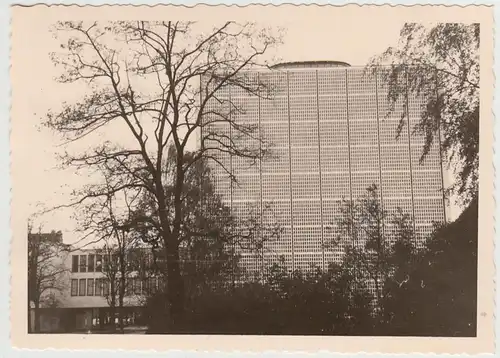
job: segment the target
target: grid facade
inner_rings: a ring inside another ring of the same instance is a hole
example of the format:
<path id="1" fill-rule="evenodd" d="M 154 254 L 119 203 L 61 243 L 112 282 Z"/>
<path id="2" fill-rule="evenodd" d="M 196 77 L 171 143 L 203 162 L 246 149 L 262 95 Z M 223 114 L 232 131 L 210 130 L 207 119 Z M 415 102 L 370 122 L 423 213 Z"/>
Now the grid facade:
<path id="1" fill-rule="evenodd" d="M 235 122 L 255 125 L 260 136 L 272 144 L 272 157 L 254 165 L 241 158 L 214 152 L 214 156 L 238 179 L 238 183 L 231 183 L 226 172 L 218 165 L 214 166 L 216 189 L 239 217 L 246 215 L 248 205 L 273 208 L 284 230 L 282 237 L 277 241 L 266 243 L 262 256 L 243 254 L 242 262 L 250 270 L 266 267 L 282 255 L 290 269 L 307 269 L 313 264 L 325 268 L 329 262 L 341 260 L 343 252 L 326 250 L 322 244 L 338 231 L 334 224 L 339 214 L 343 199 L 354 200 L 365 194 L 368 186 L 376 183 L 383 207 L 390 215 L 399 207 L 411 216 L 417 234 L 424 236 L 432 230 L 432 221 L 445 221 L 445 203 L 443 197 L 443 172 L 438 145 L 433 147 L 425 160 L 420 162 L 424 138 L 411 130 L 418 120 L 426 100 L 410 95 L 406 103 L 397 103 L 392 115 L 388 116 L 387 86 L 382 79 L 383 67 L 375 77 L 363 76 L 363 68 L 318 66 L 308 68 L 296 66 L 292 68 L 251 73 L 260 82 L 271 84 L 274 92 L 272 100 L 249 95 L 239 88 L 226 88 L 218 94 L 218 100 L 209 102 L 207 110 L 217 112 L 226 105 L 226 112 Z M 210 124 L 210 130 L 226 134 L 228 139 L 234 137 L 233 128 L 226 123 Z M 406 117 L 407 123 L 396 140 L 397 130 L 404 108 L 408 108 Z M 233 102 L 245 109 L 234 113 L 229 110 Z M 246 145 L 252 145 L 250 138 L 238 138 Z"/>

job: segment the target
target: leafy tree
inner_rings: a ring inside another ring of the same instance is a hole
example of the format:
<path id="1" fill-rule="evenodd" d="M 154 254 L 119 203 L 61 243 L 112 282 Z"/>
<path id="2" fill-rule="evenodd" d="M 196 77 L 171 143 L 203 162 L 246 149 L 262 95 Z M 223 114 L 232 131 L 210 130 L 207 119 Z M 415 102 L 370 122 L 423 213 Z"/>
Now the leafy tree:
<path id="1" fill-rule="evenodd" d="M 360 254 L 359 250 L 351 246 L 347 246 L 343 260 L 340 264 L 330 263 L 328 272 L 334 279 L 334 283 L 333 290 L 335 297 L 334 301 L 337 306 L 338 313 L 336 320 L 335 332 L 338 334 L 355 335 L 372 335 L 375 322 L 373 319 L 373 303 L 374 295 L 369 289 L 366 280 L 362 278 L 360 271 Z"/>
<path id="2" fill-rule="evenodd" d="M 166 260 L 166 270 L 171 323 L 173 327 L 182 322 L 185 292 L 180 269 L 180 242 L 183 223 L 183 196 L 187 170 L 197 161 L 206 158 L 224 166 L 217 156 L 218 152 L 246 158 L 252 161 L 262 159 L 267 145 L 258 137 L 256 127 L 236 122 L 233 113 L 245 110 L 235 101 L 221 98 L 217 94 L 231 86 L 254 96 L 267 96 L 267 86 L 256 79 L 245 75 L 244 70 L 261 64 L 262 55 L 280 42 L 280 38 L 267 29 L 260 29 L 253 24 L 241 24 L 227 22 L 208 30 L 198 23 L 164 21 L 158 22 L 137 21 L 106 23 L 63 22 L 56 25 L 55 32 L 61 39 L 62 54 L 53 54 L 54 62 L 63 66 L 65 71 L 59 79 L 64 83 L 80 82 L 86 84 L 91 92 L 76 103 L 66 105 L 59 113 L 48 113 L 47 126 L 71 141 L 82 141 L 85 137 L 102 134 L 102 128 L 118 130 L 131 138 L 133 143 L 92 142 L 90 149 L 82 154 L 67 153 L 62 163 L 76 168 L 91 169 L 106 167 L 112 174 L 113 184 L 97 189 L 75 193 L 75 204 L 128 189 L 147 193 L 153 197 L 159 220 L 157 229 Z M 214 123 L 222 123 L 229 127 L 236 138 L 253 137 L 256 145 L 247 145 L 245 141 L 229 140 L 226 135 L 210 129 Z M 192 156 L 185 156 L 188 146 L 201 131 L 201 145 Z M 166 176 L 172 177 L 172 203 L 167 201 Z M 165 166 L 168 153 L 173 155 L 174 170 L 167 173 Z M 175 151 L 166 151 L 173 144 Z"/>
<path id="3" fill-rule="evenodd" d="M 220 334 L 321 335 L 372 334 L 374 321 L 371 316 L 370 296 L 367 291 L 357 286 L 357 290 L 351 290 L 348 272 L 338 266 L 327 271 L 315 270 L 308 272 L 295 271 L 289 274 L 284 263 L 279 262 L 273 264 L 265 280 L 249 281 L 239 284 L 229 291 L 219 286 L 211 290 L 205 289 L 198 293 L 190 303 L 188 326 L 185 331 L 207 334 Z"/>
<path id="4" fill-rule="evenodd" d="M 384 292 L 382 300 L 380 304 L 383 308 L 382 323 L 378 333 L 384 335 L 411 335 L 417 332 L 417 328 L 409 324 L 410 321 L 414 322 L 418 313 L 413 308 L 415 300 L 420 299 L 416 291 L 420 289 L 419 275 L 416 271 L 418 266 L 422 264 L 422 258 L 423 250 L 417 249 L 416 245 L 417 239 L 413 227 L 413 222 L 410 216 L 399 209 L 392 222 L 394 235 L 394 243 L 390 249 L 389 258 L 389 264 L 391 268 L 391 275 L 386 278 L 383 288 Z"/>
<path id="5" fill-rule="evenodd" d="M 62 233 L 53 231 L 49 233 L 33 232 L 31 223 L 28 228 L 28 323 L 29 333 L 32 329 L 31 314 L 33 305 L 35 317 L 34 318 L 34 332 L 40 332 L 40 316 L 39 311 L 41 306 L 52 306 L 56 299 L 57 293 L 62 291 L 66 286 L 66 281 L 63 276 L 67 271 L 63 261 L 64 257 L 69 251 L 69 247 L 62 242 Z"/>
<path id="6" fill-rule="evenodd" d="M 373 323 L 371 302 L 373 298 L 362 281 L 357 283 L 352 269 L 353 257 L 347 253 L 342 264 L 332 263 L 325 272 L 318 267 L 303 272 L 298 270 L 292 273 L 288 272 L 284 257 L 270 266 L 265 281 L 278 295 L 272 305 L 273 309 L 269 314 L 275 323 L 273 327 L 274 334 L 304 334 L 329 335 L 368 334 L 372 333 Z"/>
<path id="7" fill-rule="evenodd" d="M 366 300 L 372 293 L 374 300 L 372 304 L 375 309 L 374 313 L 378 320 L 376 334 L 414 334 L 418 330 L 407 322 L 412 319 L 417 323 L 417 316 L 422 319 L 425 312 L 414 307 L 414 301 L 429 302 L 418 293 L 423 279 L 421 269 L 430 249 L 419 249 L 418 240 L 422 240 L 421 245 L 425 244 L 425 239 L 417 237 L 411 216 L 399 209 L 392 215 L 387 214 L 382 207 L 376 186 L 367 187 L 367 194 L 354 202 L 345 202 L 338 220 L 338 224 L 342 233 L 327 246 L 340 246 L 344 251 L 344 257 L 341 267 L 337 270 L 345 275 L 345 282 L 350 286 L 348 295 L 352 296 L 360 288 L 358 295 L 360 300 Z M 373 288 L 368 290 L 369 283 L 373 283 Z M 356 326 L 363 325 L 359 321 Z"/>
<path id="8" fill-rule="evenodd" d="M 474 199 L 456 221 L 446 226 L 437 227 L 436 232 L 426 246 L 427 251 L 419 271 L 423 273 L 422 283 L 427 295 L 434 304 L 430 305 L 432 309 L 429 315 L 437 321 L 436 330 L 438 334 L 448 336 L 476 336 L 477 302 L 478 226 L 478 200 Z"/>
<path id="9" fill-rule="evenodd" d="M 456 221 L 449 224 L 436 227 L 435 233 L 430 237 L 422 251 L 407 255 L 414 258 L 409 260 L 410 272 L 402 284 L 392 287 L 390 299 L 386 304 L 394 314 L 389 324 L 389 334 L 437 336 L 476 336 L 477 302 L 477 245 L 478 205 L 477 200 L 473 200 L 469 206 Z"/>
<path id="10" fill-rule="evenodd" d="M 348 269 L 352 270 L 352 274 L 356 282 L 365 284 L 370 281 L 374 283 L 375 301 L 379 303 L 383 295 L 382 285 L 390 273 L 388 258 L 390 247 L 388 239 L 386 224 L 388 215 L 382 207 L 379 196 L 377 186 L 373 184 L 367 188 L 366 194 L 353 202 L 345 201 L 337 224 L 340 229 L 341 234 L 326 245 L 335 247 L 339 245 L 345 249 L 348 258 L 344 262 Z"/>
<path id="11" fill-rule="evenodd" d="M 402 245 L 398 248 L 401 259 L 409 262 L 405 269 L 399 268 L 400 275 L 406 277 L 400 284 L 386 285 L 391 298 L 385 303 L 392 316 L 387 318 L 393 326 L 392 333 L 445 336 L 474 336 L 476 331 L 477 263 L 477 218 L 479 147 L 479 62 L 480 24 L 464 24 L 444 23 L 429 27 L 417 24 L 407 24 L 402 28 L 399 46 L 389 48 L 371 61 L 370 65 L 389 64 L 388 71 L 380 71 L 389 86 L 388 98 L 393 107 L 398 100 L 404 102 L 410 93 L 426 98 L 426 104 L 413 130 L 425 135 L 422 161 L 441 135 L 442 141 L 439 148 L 457 175 L 455 183 L 451 189 L 457 194 L 466 208 L 458 220 L 446 225 L 440 225 L 426 245 L 424 251 L 418 252 L 409 246 Z M 403 127 L 408 108 L 404 108 L 399 130 Z M 369 66 L 372 71 L 376 71 L 375 67 Z"/>
<path id="12" fill-rule="evenodd" d="M 440 23 L 431 28 L 420 24 L 406 23 L 401 30 L 399 46 L 390 47 L 383 53 L 373 58 L 368 67 L 369 71 L 380 73 L 389 86 L 388 98 L 391 105 L 390 111 L 394 110 L 396 102 L 403 101 L 403 111 L 398 131 L 398 136 L 404 126 L 408 112 L 407 99 L 410 93 L 423 97 L 427 104 L 422 109 L 419 120 L 414 127 L 414 131 L 423 134 L 425 138 L 421 160 L 425 158 L 432 146 L 437 145 L 457 173 L 457 181 L 451 189 L 458 193 L 465 204 L 477 197 L 478 189 L 479 135 L 479 62 L 480 24 Z M 380 71 L 375 65 L 389 65 L 387 71 Z M 439 145 L 439 135 L 443 140 Z"/>

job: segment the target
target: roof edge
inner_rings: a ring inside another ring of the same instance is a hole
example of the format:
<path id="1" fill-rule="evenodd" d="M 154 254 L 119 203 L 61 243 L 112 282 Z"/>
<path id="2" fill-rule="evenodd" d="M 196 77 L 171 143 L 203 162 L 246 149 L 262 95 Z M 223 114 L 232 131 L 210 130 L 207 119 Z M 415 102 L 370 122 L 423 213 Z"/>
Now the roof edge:
<path id="1" fill-rule="evenodd" d="M 311 68 L 324 67 L 351 67 L 351 64 L 341 61 L 325 60 L 323 61 L 300 61 L 284 62 L 280 63 L 270 66 L 270 69 L 304 68 L 311 67 Z"/>

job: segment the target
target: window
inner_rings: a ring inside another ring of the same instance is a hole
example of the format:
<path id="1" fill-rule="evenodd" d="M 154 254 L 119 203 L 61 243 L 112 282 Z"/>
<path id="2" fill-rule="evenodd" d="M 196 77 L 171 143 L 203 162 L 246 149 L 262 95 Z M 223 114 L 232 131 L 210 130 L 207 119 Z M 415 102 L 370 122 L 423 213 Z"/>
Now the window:
<path id="1" fill-rule="evenodd" d="M 101 296 L 102 294 L 102 288 L 103 280 L 100 278 L 96 279 L 95 280 L 95 296 Z"/>
<path id="2" fill-rule="evenodd" d="M 162 279 L 159 279 L 158 282 L 158 286 L 157 290 L 164 291 L 166 288 L 166 281 Z"/>
<path id="3" fill-rule="evenodd" d="M 125 294 L 128 295 L 132 295 L 134 292 L 133 286 L 134 284 L 134 279 L 132 278 L 127 278 L 126 283 Z"/>
<path id="4" fill-rule="evenodd" d="M 77 255 L 73 255 L 72 258 L 72 272 L 78 272 L 78 260 L 79 256 Z"/>
<path id="5" fill-rule="evenodd" d="M 149 278 L 149 284 L 150 292 L 154 294 L 155 293 L 157 292 L 158 284 L 157 279 L 156 277 L 153 277 Z"/>
<path id="6" fill-rule="evenodd" d="M 104 255 L 103 257 L 102 266 L 103 266 L 102 271 L 108 271 L 109 260 L 109 256 L 108 255 Z"/>
<path id="7" fill-rule="evenodd" d="M 86 292 L 86 279 L 80 279 L 79 282 L 79 296 L 85 296 Z"/>
<path id="8" fill-rule="evenodd" d="M 98 255 L 100 254 L 96 255 L 95 264 L 95 271 L 98 272 L 102 272 L 102 255 Z"/>
<path id="9" fill-rule="evenodd" d="M 89 296 L 93 296 L 94 294 L 94 279 L 87 279 L 87 295 Z"/>
<path id="10" fill-rule="evenodd" d="M 119 255 L 117 254 L 113 254 L 112 253 L 111 258 L 110 264 L 114 265 L 111 267 L 116 268 L 118 266 L 119 260 Z"/>
<path id="11" fill-rule="evenodd" d="M 77 296 L 78 294 L 78 280 L 76 279 L 72 279 L 71 282 L 71 296 Z M 78 256 L 76 256 L 76 257 L 78 260 Z"/>
<path id="12" fill-rule="evenodd" d="M 150 283 L 149 278 L 144 278 L 142 282 L 142 290 L 144 295 L 146 295 L 150 294 Z"/>
<path id="13" fill-rule="evenodd" d="M 91 254 L 89 255 L 88 256 L 88 272 L 94 272 L 94 265 L 95 255 Z"/>
<path id="14" fill-rule="evenodd" d="M 80 272 L 86 272 L 87 266 L 87 255 L 80 255 Z"/>
<path id="15" fill-rule="evenodd" d="M 141 293 L 141 280 L 139 278 L 135 278 L 134 281 L 134 294 L 136 295 L 140 295 Z"/>
<path id="16" fill-rule="evenodd" d="M 102 287 L 103 287 L 102 291 L 102 295 L 104 296 L 108 296 L 109 294 L 109 281 L 107 279 L 103 279 L 102 282 Z"/>

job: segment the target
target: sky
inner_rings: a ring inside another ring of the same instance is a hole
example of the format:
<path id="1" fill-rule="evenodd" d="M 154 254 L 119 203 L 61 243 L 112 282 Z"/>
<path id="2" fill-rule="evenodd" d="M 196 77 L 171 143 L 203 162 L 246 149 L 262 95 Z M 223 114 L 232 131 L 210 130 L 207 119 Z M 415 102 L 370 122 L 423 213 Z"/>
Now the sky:
<path id="1" fill-rule="evenodd" d="M 31 17 L 23 24 L 19 23 L 12 35 L 12 55 L 17 60 L 12 62 L 13 90 L 13 98 L 17 98 L 11 138 L 12 156 L 12 169 L 14 193 L 26 219 L 37 210 L 37 204 L 42 203 L 48 206 L 61 204 L 69 199 L 68 192 L 86 183 L 89 179 L 70 172 L 63 172 L 54 168 L 59 164 L 54 154 L 60 150 L 61 139 L 44 128 L 40 128 L 41 121 L 49 110 L 58 110 L 64 101 L 70 102 L 75 101 L 87 92 L 87 87 L 57 83 L 54 79 L 60 72 L 49 59 L 49 52 L 58 51 L 59 43 L 48 30 L 52 25 L 50 17 Z M 283 61 L 328 60 L 344 61 L 354 66 L 364 66 L 371 57 L 383 51 L 389 46 L 396 45 L 399 38 L 399 31 L 403 24 L 403 19 L 396 17 L 379 18 L 375 16 L 366 16 L 362 18 L 364 26 L 360 26 L 348 16 L 334 18 L 328 17 L 317 17 L 314 22 L 307 18 L 296 20 L 281 19 L 272 23 L 286 29 L 284 43 L 276 54 Z M 74 231 L 76 223 L 69 216 L 68 212 L 60 212 L 55 214 L 46 215 L 36 221 L 43 225 L 45 231 L 62 230 L 65 243 L 72 243 L 80 238 Z"/>

